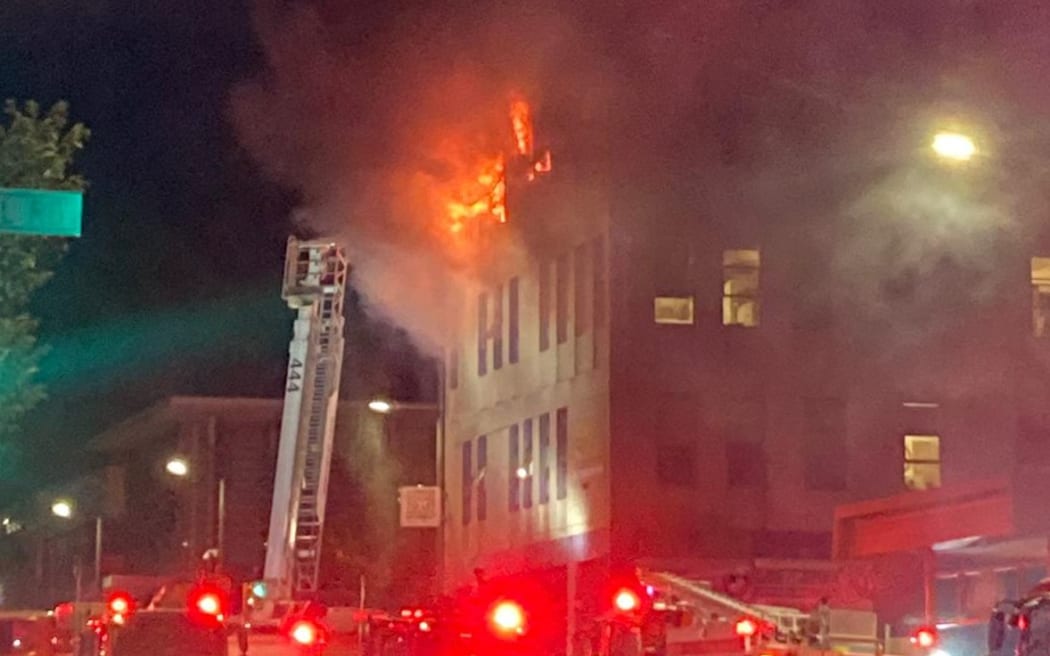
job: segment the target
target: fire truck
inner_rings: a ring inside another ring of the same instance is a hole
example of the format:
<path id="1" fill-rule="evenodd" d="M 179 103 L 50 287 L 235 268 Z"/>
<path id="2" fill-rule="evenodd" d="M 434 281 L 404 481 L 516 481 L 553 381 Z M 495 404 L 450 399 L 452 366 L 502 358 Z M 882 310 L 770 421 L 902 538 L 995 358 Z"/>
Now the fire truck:
<path id="1" fill-rule="evenodd" d="M 1003 651 L 1008 638 L 1016 642 L 1016 656 L 1033 656 L 1050 653 L 1050 579 L 1044 579 L 1018 601 L 1000 601 L 993 610 L 988 626 L 987 643 L 989 654 L 993 656 Z"/>
<path id="2" fill-rule="evenodd" d="M 291 236 L 287 246 L 282 296 L 296 312 L 289 355 L 263 580 L 248 583 L 244 586 L 241 643 L 244 650 L 249 628 L 282 628 L 294 642 L 308 649 L 320 645 L 326 636 L 322 621 L 327 611 L 317 603 L 321 550 L 343 353 L 343 308 L 348 267 L 343 249 L 331 241 L 301 241 Z"/>

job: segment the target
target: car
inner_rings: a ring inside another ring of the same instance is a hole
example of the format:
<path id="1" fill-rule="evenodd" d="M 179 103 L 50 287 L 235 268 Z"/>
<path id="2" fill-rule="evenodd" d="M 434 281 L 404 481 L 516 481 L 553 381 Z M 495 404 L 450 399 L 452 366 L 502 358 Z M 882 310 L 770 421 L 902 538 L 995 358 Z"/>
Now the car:
<path id="1" fill-rule="evenodd" d="M 220 585 L 200 580 L 173 580 L 160 587 L 140 609 L 131 596 L 121 592 L 110 592 L 105 615 L 97 624 L 95 631 L 100 637 L 95 642 L 94 653 L 100 656 L 104 653 L 108 656 L 226 656 L 228 640 L 225 622 L 229 606 L 229 595 Z"/>

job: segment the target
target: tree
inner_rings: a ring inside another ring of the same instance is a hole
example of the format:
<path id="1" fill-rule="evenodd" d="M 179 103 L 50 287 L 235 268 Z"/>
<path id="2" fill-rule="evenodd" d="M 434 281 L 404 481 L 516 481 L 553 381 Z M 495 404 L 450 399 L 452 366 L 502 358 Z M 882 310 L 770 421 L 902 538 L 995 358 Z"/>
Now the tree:
<path id="1" fill-rule="evenodd" d="M 30 296 L 50 278 L 53 268 L 66 249 L 66 241 L 58 238 L 0 234 L 0 480 L 10 481 L 16 477 L 17 433 L 19 422 L 27 412 L 45 397 L 44 386 L 34 378 L 44 350 L 37 342 L 37 321 L 27 312 Z M 9 99 L 3 109 L 7 120 L 0 127 L 0 187 L 82 190 L 87 186 L 84 178 L 69 172 L 76 152 L 82 149 L 90 133 L 81 123 L 70 124 L 67 103 L 59 102 L 44 114 L 36 102 L 28 101 L 21 106 Z"/>

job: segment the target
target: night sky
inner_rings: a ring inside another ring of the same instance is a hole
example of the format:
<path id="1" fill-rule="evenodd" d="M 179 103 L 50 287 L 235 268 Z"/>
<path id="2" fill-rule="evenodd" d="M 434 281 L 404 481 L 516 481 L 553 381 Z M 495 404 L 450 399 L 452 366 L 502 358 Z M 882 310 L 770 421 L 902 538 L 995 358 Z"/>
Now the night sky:
<path id="1" fill-rule="evenodd" d="M 258 168 L 237 144 L 227 112 L 229 89 L 261 65 L 248 2 L 201 0 L 5 0 L 0 3 L 0 92 L 4 97 L 39 100 L 44 106 L 61 99 L 70 100 L 73 119 L 86 123 L 94 133 L 77 166 L 90 182 L 82 238 L 75 240 L 51 283 L 37 295 L 33 311 L 42 321 L 42 340 L 52 348 L 41 373 L 51 396 L 26 422 L 26 484 L 33 486 L 76 474 L 80 460 L 72 452 L 98 431 L 161 398 L 173 394 L 276 396 L 280 393 L 292 317 L 280 297 L 281 266 L 296 194 L 262 178 Z M 427 393 L 415 379 L 417 367 L 404 337 L 389 327 L 366 321 L 356 304 L 350 304 L 350 351 L 372 354 L 344 376 L 345 396 L 366 396 L 379 391 L 409 398 Z"/>

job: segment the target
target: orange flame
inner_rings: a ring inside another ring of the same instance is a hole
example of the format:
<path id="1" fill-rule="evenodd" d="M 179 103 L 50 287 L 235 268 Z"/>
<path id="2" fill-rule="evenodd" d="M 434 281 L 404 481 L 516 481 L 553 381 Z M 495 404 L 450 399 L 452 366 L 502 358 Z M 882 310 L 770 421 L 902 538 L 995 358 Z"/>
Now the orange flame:
<path id="1" fill-rule="evenodd" d="M 533 149 L 533 132 L 530 108 L 527 102 L 523 100 L 516 100 L 511 105 L 510 112 L 510 116 L 518 153 L 524 156 L 531 156 Z"/>

